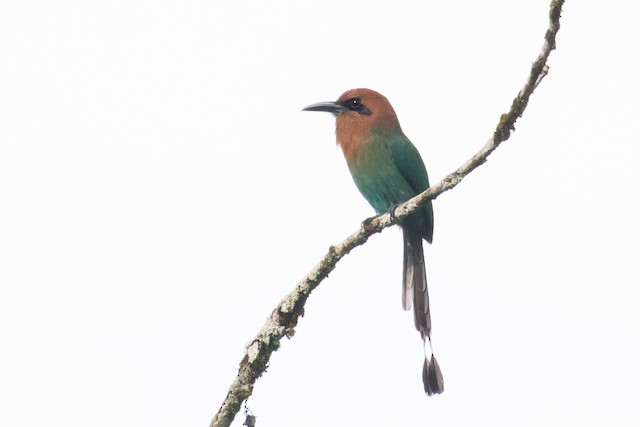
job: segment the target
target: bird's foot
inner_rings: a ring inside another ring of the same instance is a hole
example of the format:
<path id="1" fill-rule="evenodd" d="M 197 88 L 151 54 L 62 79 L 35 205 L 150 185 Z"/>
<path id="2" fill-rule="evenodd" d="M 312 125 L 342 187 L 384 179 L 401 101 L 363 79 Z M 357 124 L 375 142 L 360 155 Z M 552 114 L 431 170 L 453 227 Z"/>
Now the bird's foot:
<path id="1" fill-rule="evenodd" d="M 372 221 L 378 217 L 377 215 L 365 219 L 361 224 L 361 227 L 366 229 L 370 226 Z M 399 204 L 394 204 L 389 208 L 387 212 L 389 213 L 392 219 L 397 219 L 397 216 L 395 215 L 395 211 Z"/>
<path id="2" fill-rule="evenodd" d="M 397 216 L 395 215 L 395 211 L 399 205 L 400 204 L 394 204 L 388 209 L 388 213 L 389 213 L 392 219 L 397 219 Z"/>
<path id="3" fill-rule="evenodd" d="M 366 218 L 366 219 L 362 221 L 361 226 L 362 228 L 366 229 L 370 226 L 372 221 L 378 217 L 376 216 L 371 216 L 373 217 Z"/>

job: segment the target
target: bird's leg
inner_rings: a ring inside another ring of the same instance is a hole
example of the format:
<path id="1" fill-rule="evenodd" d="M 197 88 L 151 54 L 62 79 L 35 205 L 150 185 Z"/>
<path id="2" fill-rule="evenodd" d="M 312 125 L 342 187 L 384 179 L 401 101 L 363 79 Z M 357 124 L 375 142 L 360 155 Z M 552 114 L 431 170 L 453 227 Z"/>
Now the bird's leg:
<path id="1" fill-rule="evenodd" d="M 367 229 L 365 228 L 369 227 L 371 223 L 374 219 L 378 217 L 378 215 L 376 215 L 371 217 L 367 218 L 361 223 L 361 227 Z M 397 219 L 397 216 L 395 215 L 395 211 L 399 204 L 393 204 L 387 211 L 390 215 L 392 219 Z"/>
<path id="2" fill-rule="evenodd" d="M 395 211 L 399 205 L 400 204 L 393 204 L 388 210 L 388 212 L 390 215 L 392 219 L 397 219 L 397 216 L 395 215 Z"/>

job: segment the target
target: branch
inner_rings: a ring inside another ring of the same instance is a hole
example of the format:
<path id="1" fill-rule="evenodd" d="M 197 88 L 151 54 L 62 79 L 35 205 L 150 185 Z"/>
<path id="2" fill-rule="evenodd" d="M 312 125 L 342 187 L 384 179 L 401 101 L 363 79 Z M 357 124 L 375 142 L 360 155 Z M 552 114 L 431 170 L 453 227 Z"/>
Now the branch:
<path id="1" fill-rule="evenodd" d="M 255 382 L 265 371 L 272 353 L 278 349 L 282 338 L 293 336 L 299 317 L 303 315 L 305 302 L 311 293 L 334 268 L 338 262 L 354 248 L 364 244 L 369 237 L 398 222 L 428 201 L 453 188 L 467 175 L 485 162 L 490 154 L 503 142 L 507 140 L 515 129 L 514 124 L 523 113 L 533 92 L 548 73 L 547 59 L 551 51 L 555 49 L 555 39 L 560 27 L 561 8 L 565 0 L 552 0 L 549 15 L 549 25 L 541 52 L 533 63 L 527 81 L 514 100 L 509 111 L 502 115 L 491 138 L 487 141 L 480 151 L 455 171 L 417 196 L 398 206 L 394 212 L 395 218 L 387 212 L 377 217 L 337 245 L 329 247 L 328 252 L 302 281 L 297 284 L 296 288 L 280 302 L 256 337 L 247 346 L 237 376 L 231 385 L 226 398 L 211 423 L 210 427 L 228 427 L 240 409 L 242 402 L 246 401 L 252 393 Z"/>

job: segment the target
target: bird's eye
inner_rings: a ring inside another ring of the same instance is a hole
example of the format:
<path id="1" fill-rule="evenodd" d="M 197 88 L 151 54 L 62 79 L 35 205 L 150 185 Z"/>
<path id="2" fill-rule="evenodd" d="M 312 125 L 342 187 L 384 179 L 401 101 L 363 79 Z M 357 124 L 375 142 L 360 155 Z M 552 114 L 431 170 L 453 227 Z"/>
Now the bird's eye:
<path id="1" fill-rule="evenodd" d="M 372 112 L 362 103 L 361 98 L 353 97 L 339 103 L 344 108 L 357 113 L 361 115 L 371 116 Z"/>

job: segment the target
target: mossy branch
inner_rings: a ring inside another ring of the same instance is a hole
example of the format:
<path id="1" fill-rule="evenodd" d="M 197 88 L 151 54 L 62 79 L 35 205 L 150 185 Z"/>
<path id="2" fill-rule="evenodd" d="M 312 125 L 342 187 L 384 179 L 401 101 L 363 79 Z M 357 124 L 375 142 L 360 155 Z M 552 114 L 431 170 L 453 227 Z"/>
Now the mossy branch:
<path id="1" fill-rule="evenodd" d="M 493 134 L 478 153 L 456 170 L 420 194 L 397 207 L 394 213 L 395 218 L 388 213 L 378 216 L 337 245 L 330 247 L 327 253 L 303 280 L 278 304 L 259 333 L 247 346 L 236 377 L 230 387 L 226 398 L 211 422 L 210 427 L 228 427 L 239 411 L 243 402 L 251 396 L 255 382 L 265 371 L 272 353 L 279 348 L 281 338 L 293 336 L 299 317 L 303 315 L 305 302 L 311 293 L 328 275 L 336 266 L 338 262 L 354 248 L 364 244 L 369 237 L 398 222 L 428 201 L 453 188 L 467 175 L 486 161 L 488 157 L 500 144 L 508 139 L 514 130 L 515 123 L 523 113 L 533 92 L 548 72 L 547 60 L 551 52 L 555 47 L 556 36 L 560 28 L 560 20 L 561 10 L 564 0 L 553 0 L 550 5 L 549 25 L 541 52 L 533 63 L 527 81 L 513 101 L 509 111 L 501 116 Z"/>

